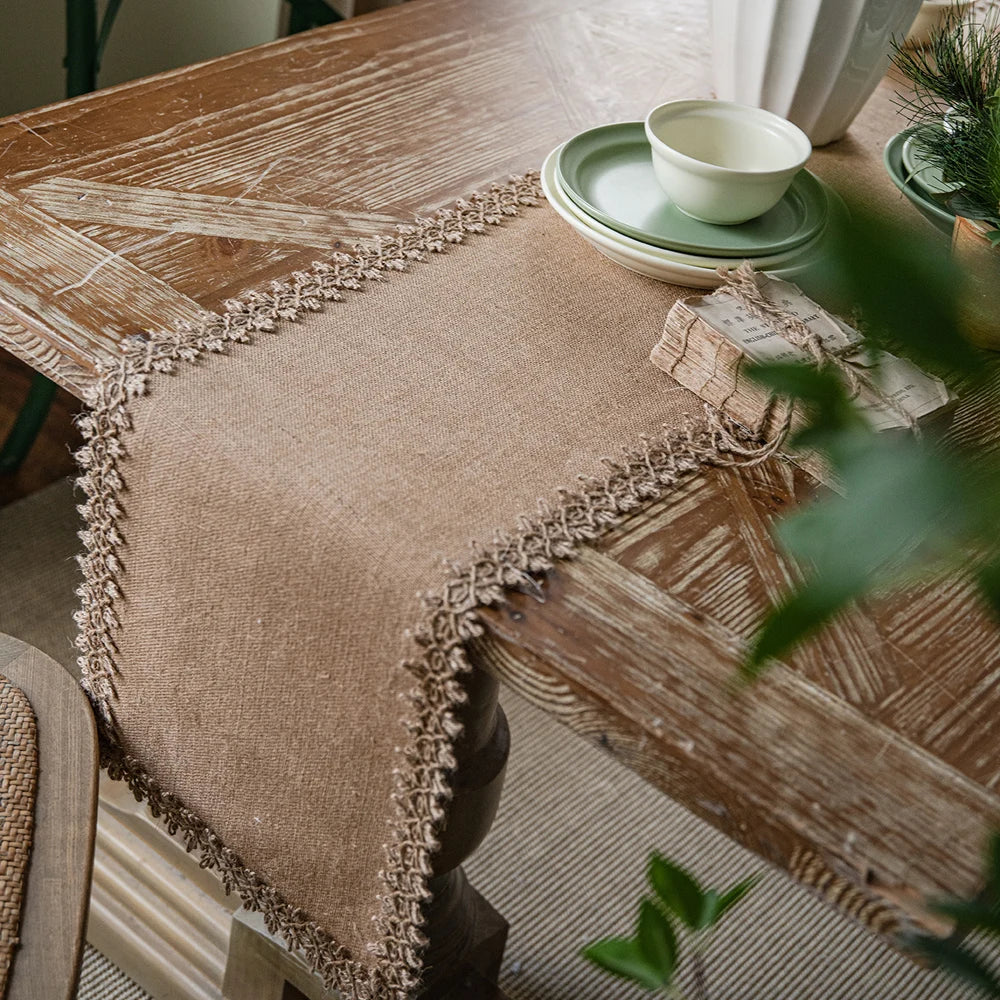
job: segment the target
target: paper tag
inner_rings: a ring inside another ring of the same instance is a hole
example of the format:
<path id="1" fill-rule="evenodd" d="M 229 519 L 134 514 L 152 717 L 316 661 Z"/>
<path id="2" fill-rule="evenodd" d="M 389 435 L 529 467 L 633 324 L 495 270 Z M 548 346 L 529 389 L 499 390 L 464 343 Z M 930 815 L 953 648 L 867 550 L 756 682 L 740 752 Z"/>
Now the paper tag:
<path id="1" fill-rule="evenodd" d="M 885 352 L 875 353 L 861 349 L 844 357 L 862 377 L 875 385 L 884 398 L 863 383 L 858 398 L 861 411 L 876 430 L 900 428 L 948 404 L 952 397 L 942 381 L 925 373 L 908 361 Z M 723 287 L 714 293 L 686 303 L 695 314 L 738 346 L 753 362 L 812 361 L 808 352 L 790 343 L 766 320 L 751 315 L 744 305 Z M 805 324 L 827 350 L 837 351 L 864 342 L 861 334 L 843 321 L 827 313 L 793 284 L 765 275 L 758 275 L 760 290 L 769 302 Z"/>
<path id="2" fill-rule="evenodd" d="M 925 373 L 910 361 L 882 352 L 872 364 L 867 351 L 865 355 L 865 377 L 871 379 L 893 406 L 887 406 L 873 394 L 862 389 L 857 401 L 863 414 L 877 431 L 906 426 L 905 414 L 916 421 L 948 404 L 951 399 L 948 389 L 940 380 Z M 855 355 L 845 359 L 853 362 Z"/>
<path id="3" fill-rule="evenodd" d="M 783 338 L 767 321 L 755 317 L 724 288 L 696 300 L 687 300 L 691 310 L 715 329 L 725 334 L 753 361 L 764 362 L 806 360 L 806 354 Z M 795 285 L 769 276 L 758 275 L 760 289 L 769 301 L 806 325 L 829 351 L 838 351 L 853 344 L 860 344 L 863 338 L 857 331 L 824 311 Z"/>

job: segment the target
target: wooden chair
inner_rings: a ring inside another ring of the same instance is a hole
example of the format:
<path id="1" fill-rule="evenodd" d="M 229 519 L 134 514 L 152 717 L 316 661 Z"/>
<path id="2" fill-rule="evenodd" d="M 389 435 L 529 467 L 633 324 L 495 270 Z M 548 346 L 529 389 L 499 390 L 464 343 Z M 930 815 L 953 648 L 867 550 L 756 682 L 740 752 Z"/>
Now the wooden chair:
<path id="1" fill-rule="evenodd" d="M 91 707 L 75 679 L 60 664 L 19 640 L 0 634 L 0 673 L 24 693 L 33 710 L 37 724 L 38 775 L 35 793 L 33 842 L 25 876 L 18 944 L 8 976 L 6 1000 L 70 1000 L 75 995 L 88 909 L 96 820 L 98 763 L 96 731 Z"/>

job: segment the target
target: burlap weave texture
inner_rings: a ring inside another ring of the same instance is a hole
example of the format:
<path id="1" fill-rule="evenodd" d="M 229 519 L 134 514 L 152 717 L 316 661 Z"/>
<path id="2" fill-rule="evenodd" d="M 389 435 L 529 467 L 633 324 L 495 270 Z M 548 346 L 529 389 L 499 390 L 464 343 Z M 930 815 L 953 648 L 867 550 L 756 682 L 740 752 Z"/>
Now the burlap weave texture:
<path id="1" fill-rule="evenodd" d="M 400 663 L 416 651 L 406 631 L 421 620 L 420 591 L 437 591 L 447 575 L 444 559 L 464 560 L 473 539 L 488 543 L 497 528 L 516 532 L 519 518 L 581 475 L 602 477 L 603 459 L 700 409 L 700 403 L 646 361 L 668 309 L 682 290 L 627 272 L 597 255 L 542 206 L 396 275 L 231 350 L 153 379 L 148 394 L 133 400 L 122 473 L 123 545 L 113 711 L 123 747 L 156 782 L 200 816 L 248 868 L 329 933 L 350 961 L 371 967 L 382 947 L 371 921 L 379 912 L 389 830 L 396 818 L 393 772 L 404 765 L 399 750 L 411 737 L 401 720 L 417 721 L 402 696 L 414 683 Z"/>

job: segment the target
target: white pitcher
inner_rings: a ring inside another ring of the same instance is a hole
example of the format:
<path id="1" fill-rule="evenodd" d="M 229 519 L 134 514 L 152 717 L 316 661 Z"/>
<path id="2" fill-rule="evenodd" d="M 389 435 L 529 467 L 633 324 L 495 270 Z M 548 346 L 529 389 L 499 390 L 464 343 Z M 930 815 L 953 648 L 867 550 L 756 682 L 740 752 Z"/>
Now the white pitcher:
<path id="1" fill-rule="evenodd" d="M 921 0 L 711 0 L 714 77 L 717 98 L 762 107 L 792 121 L 808 135 L 814 146 L 841 138 L 888 68 L 892 36 L 902 40 L 921 7 Z"/>

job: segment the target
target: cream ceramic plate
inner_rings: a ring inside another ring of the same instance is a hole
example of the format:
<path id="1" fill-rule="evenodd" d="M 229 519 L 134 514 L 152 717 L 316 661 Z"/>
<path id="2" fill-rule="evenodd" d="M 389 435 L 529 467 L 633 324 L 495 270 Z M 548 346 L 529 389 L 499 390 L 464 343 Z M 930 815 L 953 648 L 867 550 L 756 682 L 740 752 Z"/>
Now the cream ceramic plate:
<path id="1" fill-rule="evenodd" d="M 741 263 L 739 259 L 698 257 L 647 245 L 617 233 L 581 212 L 559 187 L 556 169 L 557 148 L 546 160 L 542 168 L 541 183 L 547 198 L 555 211 L 575 230 L 601 253 L 622 266 L 659 280 L 696 288 L 716 288 L 723 279 L 716 271 L 716 267 L 735 268 Z M 792 281 L 814 263 L 818 255 L 817 246 L 822 238 L 822 234 L 808 244 L 783 254 L 751 259 L 757 269 L 766 269 Z"/>

